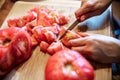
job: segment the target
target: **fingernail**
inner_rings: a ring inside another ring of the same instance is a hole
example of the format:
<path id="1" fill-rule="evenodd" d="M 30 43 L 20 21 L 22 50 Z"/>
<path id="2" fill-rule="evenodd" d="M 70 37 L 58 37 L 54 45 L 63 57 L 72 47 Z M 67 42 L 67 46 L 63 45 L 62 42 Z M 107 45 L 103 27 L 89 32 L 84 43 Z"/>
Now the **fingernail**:
<path id="1" fill-rule="evenodd" d="M 81 17 L 81 21 L 84 21 L 86 19 L 84 15 L 82 16 Z"/>

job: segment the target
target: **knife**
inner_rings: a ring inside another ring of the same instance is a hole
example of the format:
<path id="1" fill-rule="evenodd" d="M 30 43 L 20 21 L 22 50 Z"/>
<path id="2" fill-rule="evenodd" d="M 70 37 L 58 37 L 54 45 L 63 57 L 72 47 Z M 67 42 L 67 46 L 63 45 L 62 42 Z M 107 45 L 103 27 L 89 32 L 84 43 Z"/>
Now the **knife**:
<path id="1" fill-rule="evenodd" d="M 58 36 L 58 39 L 56 40 L 58 40 L 62 39 L 69 29 L 70 30 L 71 30 L 81 21 L 75 20 L 67 29 L 61 36 Z"/>

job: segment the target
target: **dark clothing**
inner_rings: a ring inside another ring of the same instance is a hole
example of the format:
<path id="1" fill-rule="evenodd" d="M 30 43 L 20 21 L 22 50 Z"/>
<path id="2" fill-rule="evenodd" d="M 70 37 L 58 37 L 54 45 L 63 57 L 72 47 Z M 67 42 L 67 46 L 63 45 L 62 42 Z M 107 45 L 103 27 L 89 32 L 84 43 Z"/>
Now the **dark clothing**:
<path id="1" fill-rule="evenodd" d="M 111 20 L 112 18 L 112 22 L 111 26 L 113 27 L 115 36 L 116 38 L 120 38 L 120 7 L 119 9 L 120 5 L 120 0 L 113 0 L 112 5 L 112 16 Z"/>
<path id="2" fill-rule="evenodd" d="M 113 0 L 112 5 L 112 14 L 109 16 L 111 16 L 110 20 L 111 18 L 111 25 L 114 30 L 114 34 L 116 38 L 120 39 L 120 7 L 119 9 L 120 5 L 120 0 Z M 113 76 L 112 79 L 115 80 L 120 80 L 120 64 L 114 63 L 112 65 L 112 72 Z"/>

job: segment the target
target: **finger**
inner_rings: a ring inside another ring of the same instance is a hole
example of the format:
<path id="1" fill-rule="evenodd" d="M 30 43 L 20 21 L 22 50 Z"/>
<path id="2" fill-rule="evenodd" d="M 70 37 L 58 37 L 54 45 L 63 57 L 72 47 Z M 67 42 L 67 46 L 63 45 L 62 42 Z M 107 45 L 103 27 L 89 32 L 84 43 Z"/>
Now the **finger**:
<path id="1" fill-rule="evenodd" d="M 92 34 L 88 33 L 78 32 L 76 33 L 82 37 L 90 36 Z"/>
<path id="2" fill-rule="evenodd" d="M 82 7 L 77 10 L 76 10 L 75 14 L 76 18 L 80 18 L 81 20 L 81 15 L 82 15 L 90 11 L 90 9 L 89 8 L 85 8 L 84 6 Z M 82 18 L 84 19 L 84 15 Z"/>
<path id="3" fill-rule="evenodd" d="M 84 40 L 86 39 L 82 38 L 76 38 L 78 39 L 73 39 L 68 42 L 72 45 L 70 46 L 84 46 L 85 45 L 85 41 Z"/>
<path id="4" fill-rule="evenodd" d="M 85 47 L 84 46 L 80 46 L 78 47 L 71 47 L 71 49 L 77 51 L 81 53 L 85 53 L 84 52 Z"/>
<path id="5" fill-rule="evenodd" d="M 89 11 L 91 12 L 86 13 L 83 15 L 81 15 L 80 21 L 83 21 L 91 17 L 96 16 L 101 14 L 101 11 L 99 10 L 95 10 L 93 11 Z"/>
<path id="6" fill-rule="evenodd" d="M 94 8 L 94 4 L 90 2 L 85 3 L 83 2 L 81 7 L 77 10 L 75 11 L 75 15 L 77 19 L 79 17 L 81 20 L 81 15 L 82 15 L 91 11 L 94 10 L 93 6 Z M 83 15 L 82 20 L 84 19 L 85 20 L 84 18 L 86 17 L 84 16 Z"/>

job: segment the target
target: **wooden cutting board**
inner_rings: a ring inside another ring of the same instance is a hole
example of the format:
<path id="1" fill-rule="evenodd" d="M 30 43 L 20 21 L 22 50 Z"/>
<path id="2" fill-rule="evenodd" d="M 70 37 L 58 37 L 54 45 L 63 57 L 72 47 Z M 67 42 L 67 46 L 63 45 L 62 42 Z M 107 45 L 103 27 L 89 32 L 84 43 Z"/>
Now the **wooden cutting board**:
<path id="1" fill-rule="evenodd" d="M 25 62 L 24 63 L 19 65 L 15 68 L 6 76 L 4 80 L 45 80 L 44 77 L 44 72 L 47 61 L 50 56 L 49 54 L 41 52 L 39 48 L 40 47 L 36 47 L 34 51 L 33 52 L 32 56 Z M 71 1 L 73 0 L 69 1 L 59 1 L 55 0 L 57 1 L 52 0 L 50 1 L 51 0 L 47 1 L 31 2 L 26 2 L 20 1 L 16 2 L 13 7 L 3 24 L 1 28 L 2 29 L 7 27 L 7 22 L 6 22 L 8 19 L 18 17 L 23 15 L 30 9 L 36 6 L 45 7 L 56 9 L 59 13 L 64 14 L 68 16 L 69 15 L 71 19 L 70 18 L 70 23 L 67 25 L 66 26 L 70 25 L 75 19 L 74 12 L 76 10 L 80 7 L 80 3 L 82 2 L 75 0 L 77 1 Z M 111 67 L 110 65 L 95 63 L 91 63 L 94 65 L 95 71 L 95 80 L 109 80 L 113 79 L 111 78 L 112 76 Z M 107 16 L 105 20 L 105 22 L 104 26 L 106 26 L 105 28 L 98 30 L 93 31 L 89 31 L 87 32 L 94 33 L 102 34 L 110 36 L 109 16 Z"/>

